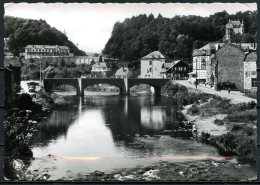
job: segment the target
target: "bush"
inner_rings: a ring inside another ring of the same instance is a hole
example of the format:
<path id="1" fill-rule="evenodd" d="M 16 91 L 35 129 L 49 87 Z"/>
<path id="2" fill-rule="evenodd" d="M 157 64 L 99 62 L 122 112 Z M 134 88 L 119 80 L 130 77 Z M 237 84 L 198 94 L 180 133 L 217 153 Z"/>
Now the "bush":
<path id="1" fill-rule="evenodd" d="M 249 121 L 256 121 L 257 119 L 256 109 L 252 109 L 254 110 L 248 110 L 241 112 L 242 111 L 238 112 L 234 112 L 228 115 L 227 117 L 229 121 L 234 122 L 243 122 L 247 123 Z"/>
<path id="2" fill-rule="evenodd" d="M 224 125 L 224 121 L 222 120 L 216 119 L 215 121 L 214 119 L 214 124 L 219 125 Z"/>
<path id="3" fill-rule="evenodd" d="M 230 88 L 231 89 L 237 89 L 236 84 L 228 81 L 226 82 L 218 82 L 217 84 L 217 88 L 218 90 L 222 90 L 225 89 L 226 90 Z"/>
<path id="4" fill-rule="evenodd" d="M 244 92 L 246 96 L 256 99 L 257 97 L 257 91 L 255 90 L 245 90 Z"/>
<path id="5" fill-rule="evenodd" d="M 243 125 L 239 124 L 234 124 L 231 130 L 233 131 L 237 131 L 242 129 L 243 127 Z"/>
<path id="6" fill-rule="evenodd" d="M 239 160 L 250 161 L 254 161 L 252 162 L 256 161 L 256 142 L 254 138 L 250 137 L 245 137 L 242 139 L 240 139 L 239 143 L 238 141 L 237 153 L 240 157 L 239 156 Z"/>
<path id="7" fill-rule="evenodd" d="M 196 115 L 200 113 L 200 112 L 199 108 L 197 104 L 193 104 L 188 110 L 187 113 L 191 115 Z"/>

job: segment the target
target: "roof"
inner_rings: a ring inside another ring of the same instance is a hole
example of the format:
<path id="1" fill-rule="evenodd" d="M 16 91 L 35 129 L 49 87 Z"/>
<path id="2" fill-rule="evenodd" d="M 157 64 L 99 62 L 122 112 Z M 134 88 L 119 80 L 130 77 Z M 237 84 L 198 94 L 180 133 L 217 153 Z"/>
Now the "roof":
<path id="1" fill-rule="evenodd" d="M 102 62 L 98 62 L 96 63 L 91 67 L 101 68 L 106 67 L 107 67 L 106 63 Z"/>
<path id="2" fill-rule="evenodd" d="M 199 49 L 200 50 L 208 50 L 215 49 L 215 44 L 211 43 L 209 43 Z"/>
<path id="3" fill-rule="evenodd" d="M 128 67 L 122 67 L 118 69 L 115 74 L 117 76 L 127 76 L 127 75 L 129 71 Z"/>
<path id="4" fill-rule="evenodd" d="M 256 51 L 252 51 L 245 54 L 245 56 L 244 61 L 247 62 L 252 62 L 252 61 L 256 62 L 257 58 L 257 54 Z"/>
<path id="5" fill-rule="evenodd" d="M 64 49 L 68 50 L 69 48 L 66 46 L 51 45 L 28 45 L 24 48 L 28 49 L 32 48 L 39 49 L 46 49 L 44 48 L 51 49 Z"/>
<path id="6" fill-rule="evenodd" d="M 220 43 L 214 42 L 216 43 L 212 42 L 214 43 L 209 43 L 202 47 L 198 49 L 194 49 L 193 52 L 193 56 L 204 56 L 202 55 L 210 56 L 211 54 L 211 50 L 218 50 L 226 43 Z"/>
<path id="7" fill-rule="evenodd" d="M 4 66 L 7 67 L 11 66 L 16 67 L 21 67 L 21 64 L 18 58 L 12 57 L 14 58 L 5 58 L 4 61 Z"/>
<path id="8" fill-rule="evenodd" d="M 140 59 L 156 59 L 154 58 L 159 59 L 165 59 L 165 56 L 163 55 L 158 51 L 153 51 L 153 52 L 149 54 L 142 58 Z"/>
<path id="9" fill-rule="evenodd" d="M 232 21 L 228 20 L 230 21 L 225 25 L 228 27 L 232 26 L 235 27 L 239 27 L 243 24 L 241 22 L 237 20 L 236 21 Z"/>

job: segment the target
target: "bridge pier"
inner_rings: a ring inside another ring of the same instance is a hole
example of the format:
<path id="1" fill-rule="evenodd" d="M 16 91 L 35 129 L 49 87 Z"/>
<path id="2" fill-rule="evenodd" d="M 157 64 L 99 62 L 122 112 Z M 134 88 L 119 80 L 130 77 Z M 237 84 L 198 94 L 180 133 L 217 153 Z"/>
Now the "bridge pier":
<path id="1" fill-rule="evenodd" d="M 125 96 L 129 95 L 129 89 L 123 88 L 119 88 L 120 90 L 120 95 L 127 95 Z"/>

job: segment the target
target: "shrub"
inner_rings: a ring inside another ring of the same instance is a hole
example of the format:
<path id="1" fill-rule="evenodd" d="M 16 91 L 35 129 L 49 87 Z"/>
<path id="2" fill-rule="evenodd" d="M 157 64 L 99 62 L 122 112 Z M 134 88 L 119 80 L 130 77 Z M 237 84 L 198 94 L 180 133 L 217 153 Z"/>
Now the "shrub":
<path id="1" fill-rule="evenodd" d="M 242 111 L 238 112 L 234 112 L 228 115 L 227 117 L 229 121 L 234 122 L 243 122 L 247 123 L 249 121 L 256 121 L 257 119 L 257 117 L 256 110 L 254 109 L 250 110 L 248 110 L 241 112 Z"/>
<path id="2" fill-rule="evenodd" d="M 246 126 L 243 128 L 243 130 L 247 135 L 248 136 L 253 136 L 254 134 L 254 129 L 252 127 Z"/>
<path id="3" fill-rule="evenodd" d="M 222 120 L 216 119 L 215 121 L 214 119 L 214 124 L 219 125 L 224 125 L 224 121 Z"/>
<path id="4" fill-rule="evenodd" d="M 236 84 L 228 81 L 226 82 L 218 82 L 217 87 L 218 90 L 229 89 L 229 88 L 232 89 L 237 89 Z"/>
<path id="5" fill-rule="evenodd" d="M 250 137 L 244 137 L 242 140 L 241 138 L 239 143 L 238 141 L 237 154 L 241 157 L 238 159 L 242 160 L 251 161 L 255 161 L 256 159 L 256 142 L 254 138 Z"/>
<path id="6" fill-rule="evenodd" d="M 195 115 L 200 113 L 200 112 L 199 108 L 197 104 L 193 104 L 188 110 L 187 113 L 191 115 Z"/>
<path id="7" fill-rule="evenodd" d="M 242 129 L 243 127 L 243 125 L 239 124 L 234 124 L 231 130 L 233 131 L 237 131 Z"/>

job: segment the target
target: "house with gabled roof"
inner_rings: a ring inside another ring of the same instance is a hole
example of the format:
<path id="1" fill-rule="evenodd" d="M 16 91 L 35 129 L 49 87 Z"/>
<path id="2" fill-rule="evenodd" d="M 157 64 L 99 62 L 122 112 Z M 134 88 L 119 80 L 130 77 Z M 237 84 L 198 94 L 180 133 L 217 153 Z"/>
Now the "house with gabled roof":
<path id="1" fill-rule="evenodd" d="M 163 66 L 165 62 L 166 58 L 161 52 L 157 51 L 153 51 L 153 52 L 141 58 L 141 71 L 140 78 L 166 78 L 165 72 L 165 68 Z"/>
<path id="2" fill-rule="evenodd" d="M 176 60 L 169 62 L 165 62 L 164 66 L 165 70 L 166 77 L 169 78 L 178 80 L 182 80 L 187 78 L 188 76 L 189 69 L 189 65 L 187 64 L 182 60 Z"/>

